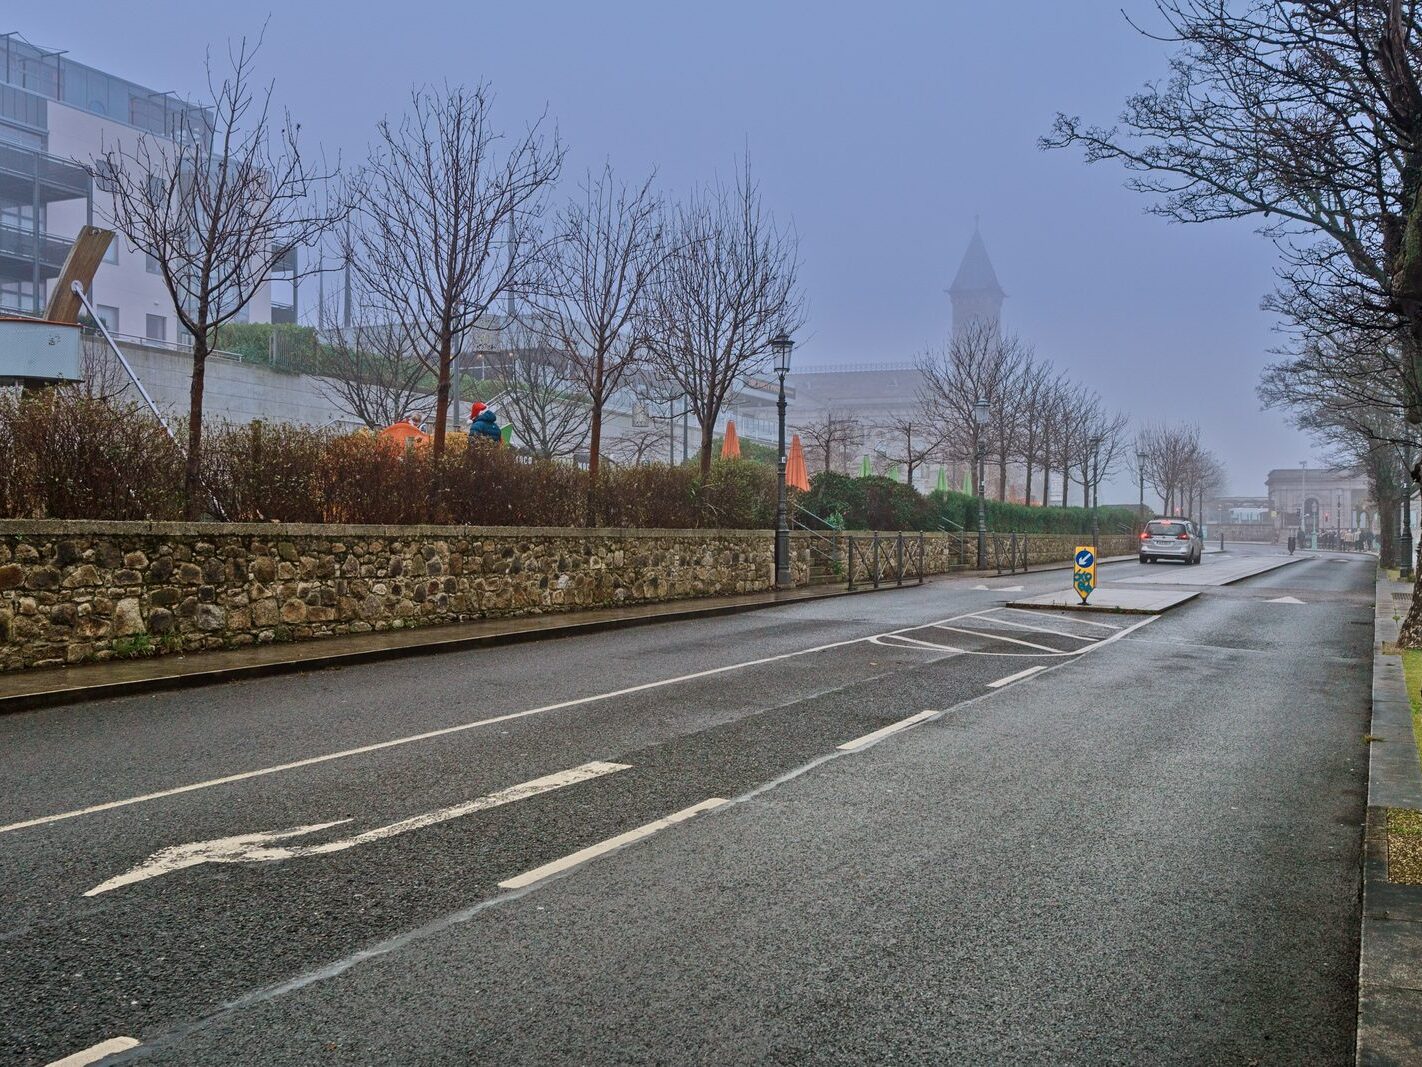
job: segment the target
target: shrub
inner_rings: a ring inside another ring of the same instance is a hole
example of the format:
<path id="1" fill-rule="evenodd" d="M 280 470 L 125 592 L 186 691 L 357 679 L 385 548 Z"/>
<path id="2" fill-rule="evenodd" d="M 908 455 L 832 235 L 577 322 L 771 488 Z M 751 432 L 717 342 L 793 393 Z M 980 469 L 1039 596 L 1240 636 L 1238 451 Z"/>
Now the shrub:
<path id="1" fill-rule="evenodd" d="M 66 386 L 0 398 L 0 492 L 5 516 L 42 518 L 165 519 L 181 517 L 184 449 L 171 439 L 160 422 L 138 404 L 113 402 L 91 397 Z"/>

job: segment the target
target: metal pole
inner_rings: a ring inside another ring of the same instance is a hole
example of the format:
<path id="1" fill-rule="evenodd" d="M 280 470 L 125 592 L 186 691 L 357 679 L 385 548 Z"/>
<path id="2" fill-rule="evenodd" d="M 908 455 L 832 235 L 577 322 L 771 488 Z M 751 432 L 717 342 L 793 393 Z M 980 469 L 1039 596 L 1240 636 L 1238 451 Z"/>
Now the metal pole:
<path id="1" fill-rule="evenodd" d="M 80 299 L 94 323 L 125 370 L 154 416 L 164 428 L 171 440 L 176 441 L 176 437 L 164 418 L 150 395 L 121 351 L 91 303 L 80 282 L 74 280 L 71 284 L 71 289 Z"/>
<path id="2" fill-rule="evenodd" d="M 1411 580 L 1413 576 L 1413 541 L 1410 514 L 1413 488 L 1409 473 L 1405 482 L 1402 519 L 1402 531 L 1399 547 L 1399 579 Z M 1405 454 L 1404 461 L 1411 472 L 1410 447 Z"/>
<path id="3" fill-rule="evenodd" d="M 775 584 L 778 589 L 787 589 L 793 587 L 790 560 L 786 476 L 787 457 L 786 452 L 786 411 L 785 374 L 779 373 L 778 413 L 778 490 L 775 553 L 776 565 Z"/>
<path id="4" fill-rule="evenodd" d="M 1099 520 L 1099 483 L 1100 447 L 1099 442 L 1095 447 L 1092 477 L 1092 545 L 1096 550 L 1099 557 L 1099 543 L 1100 539 Z"/>
<path id="5" fill-rule="evenodd" d="M 979 437 L 976 450 L 977 470 L 978 535 L 977 552 L 977 569 L 982 570 L 986 568 L 987 556 L 985 498 L 984 494 L 986 443 L 982 438 L 982 429 L 979 427 Z"/>

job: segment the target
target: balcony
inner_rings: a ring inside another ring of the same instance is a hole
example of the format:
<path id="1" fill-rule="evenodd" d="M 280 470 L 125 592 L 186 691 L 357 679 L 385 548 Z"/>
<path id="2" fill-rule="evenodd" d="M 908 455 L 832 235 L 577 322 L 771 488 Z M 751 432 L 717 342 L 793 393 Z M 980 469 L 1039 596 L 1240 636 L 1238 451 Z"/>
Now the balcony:
<path id="1" fill-rule="evenodd" d="M 89 198 L 91 187 L 90 178 L 84 169 L 71 162 L 26 148 L 0 143 L 0 197 L 24 204 L 32 202 L 37 184 L 40 203 L 46 203 Z"/>
<path id="2" fill-rule="evenodd" d="M 30 229 L 0 225 L 0 277 L 21 281 L 32 280 L 34 276 L 34 264 L 38 262 L 40 279 L 46 279 L 57 276 L 72 245 L 71 241 L 41 233 L 37 235 Z"/>

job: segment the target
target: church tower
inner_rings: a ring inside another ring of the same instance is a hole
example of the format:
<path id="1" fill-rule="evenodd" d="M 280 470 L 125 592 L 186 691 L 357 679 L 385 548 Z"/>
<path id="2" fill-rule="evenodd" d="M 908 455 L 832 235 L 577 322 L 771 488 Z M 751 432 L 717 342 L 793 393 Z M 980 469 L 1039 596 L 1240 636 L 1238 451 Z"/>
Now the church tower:
<path id="1" fill-rule="evenodd" d="M 1000 327 L 1002 305 L 1006 295 L 999 282 L 976 223 L 975 228 L 956 275 L 948 291 L 951 301 L 954 334 L 960 333 L 973 323 L 985 323 L 996 332 Z"/>

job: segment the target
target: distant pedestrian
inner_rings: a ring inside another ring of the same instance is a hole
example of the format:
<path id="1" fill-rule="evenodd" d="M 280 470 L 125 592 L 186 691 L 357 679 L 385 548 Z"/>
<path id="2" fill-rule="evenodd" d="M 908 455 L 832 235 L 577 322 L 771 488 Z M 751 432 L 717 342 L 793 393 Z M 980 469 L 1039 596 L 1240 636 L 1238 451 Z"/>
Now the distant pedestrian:
<path id="1" fill-rule="evenodd" d="M 1294 554 L 1296 546 L 1296 538 L 1294 535 L 1290 535 L 1287 540 L 1287 550 L 1290 555 Z"/>
<path id="2" fill-rule="evenodd" d="M 481 402 L 477 402 L 471 406 L 471 422 L 469 430 L 469 439 L 482 438 L 491 440 L 495 443 L 502 443 L 502 437 L 499 425 L 494 411 Z"/>

